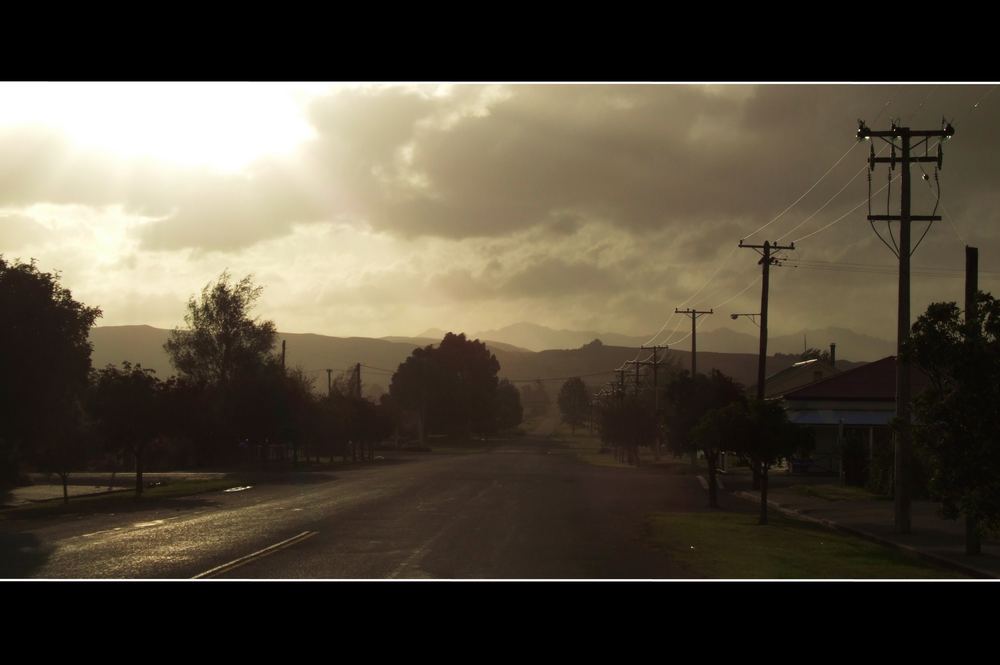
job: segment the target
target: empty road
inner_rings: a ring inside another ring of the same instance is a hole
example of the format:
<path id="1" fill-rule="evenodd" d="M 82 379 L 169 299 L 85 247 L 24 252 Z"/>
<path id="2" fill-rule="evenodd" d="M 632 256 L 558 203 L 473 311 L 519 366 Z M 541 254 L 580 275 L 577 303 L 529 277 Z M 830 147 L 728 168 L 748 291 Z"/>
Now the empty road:
<path id="1" fill-rule="evenodd" d="M 0 578 L 105 578 L 186 579 L 198 576 L 239 579 L 514 579 L 686 578 L 692 575 L 643 541 L 644 518 L 653 511 L 705 511 L 706 494 L 694 476 L 672 475 L 658 469 L 620 469 L 586 465 L 551 439 L 528 437 L 494 444 L 487 452 L 459 454 L 382 453 L 387 458 L 365 468 L 287 474 L 238 492 L 218 492 L 165 501 L 148 510 L 41 520 L 0 520 Z"/>

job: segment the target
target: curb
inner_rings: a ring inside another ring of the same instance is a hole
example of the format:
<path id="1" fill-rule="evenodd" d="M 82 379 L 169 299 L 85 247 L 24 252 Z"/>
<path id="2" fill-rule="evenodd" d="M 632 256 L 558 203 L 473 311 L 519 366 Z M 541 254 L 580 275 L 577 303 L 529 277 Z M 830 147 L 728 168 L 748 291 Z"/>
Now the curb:
<path id="1" fill-rule="evenodd" d="M 911 546 L 895 542 L 863 530 L 846 526 L 828 519 L 819 518 L 808 515 L 799 510 L 768 500 L 769 506 L 790 517 L 819 524 L 830 529 L 850 534 L 886 546 L 894 548 L 941 566 L 953 569 L 979 579 L 995 579 L 999 576 L 995 573 L 964 564 L 945 557 L 920 550 Z M 732 491 L 731 495 L 760 504 L 760 496 L 749 492 L 741 491 Z"/>

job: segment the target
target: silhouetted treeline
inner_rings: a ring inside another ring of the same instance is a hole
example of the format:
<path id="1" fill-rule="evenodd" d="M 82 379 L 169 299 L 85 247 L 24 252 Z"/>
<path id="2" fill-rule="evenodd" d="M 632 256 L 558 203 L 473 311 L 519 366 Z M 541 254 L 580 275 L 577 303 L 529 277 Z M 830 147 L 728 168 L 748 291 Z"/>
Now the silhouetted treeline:
<path id="1" fill-rule="evenodd" d="M 249 277 L 235 283 L 226 272 L 189 302 L 185 329 L 175 329 L 165 347 L 179 374 L 164 381 L 152 371 L 127 362 L 92 370 L 88 332 L 101 311 L 76 302 L 54 274 L 41 272 L 34 263 L 7 262 L 0 256 L 0 406 L 0 487 L 16 486 L 30 469 L 59 474 L 65 484 L 71 471 L 92 469 L 135 470 L 137 494 L 143 491 L 142 473 L 147 470 L 242 465 L 262 465 L 311 459 L 374 459 L 374 445 L 393 436 L 398 413 L 386 395 L 379 404 L 336 390 L 319 397 L 308 378 L 298 369 L 287 370 L 276 350 L 275 324 L 251 318 L 250 312 L 261 291 Z"/>

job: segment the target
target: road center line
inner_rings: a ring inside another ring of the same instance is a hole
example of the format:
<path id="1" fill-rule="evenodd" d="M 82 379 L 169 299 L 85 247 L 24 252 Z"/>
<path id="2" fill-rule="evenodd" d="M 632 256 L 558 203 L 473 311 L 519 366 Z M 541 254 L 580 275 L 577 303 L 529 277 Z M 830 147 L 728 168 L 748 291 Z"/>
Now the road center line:
<path id="1" fill-rule="evenodd" d="M 200 579 L 212 577 L 225 573 L 258 559 L 317 535 L 317 531 L 305 531 L 297 535 L 269 546 L 257 551 L 211 569 L 195 576 L 190 579 Z"/>

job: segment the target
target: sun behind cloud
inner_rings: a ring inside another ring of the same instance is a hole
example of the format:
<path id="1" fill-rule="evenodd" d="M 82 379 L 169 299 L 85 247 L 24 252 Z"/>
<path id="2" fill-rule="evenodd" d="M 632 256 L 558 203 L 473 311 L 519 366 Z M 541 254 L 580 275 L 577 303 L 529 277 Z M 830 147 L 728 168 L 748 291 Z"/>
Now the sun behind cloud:
<path id="1" fill-rule="evenodd" d="M 181 166 L 207 167 L 224 172 L 239 171 L 262 156 L 286 153 L 315 135 L 306 113 L 308 101 L 332 88 L 330 84 L 268 83 L 143 83 L 109 82 L 105 83 L 10 83 L 0 86 L 0 126 L 38 126 L 57 131 L 82 148 L 95 149 L 122 157 L 147 157 Z"/>

